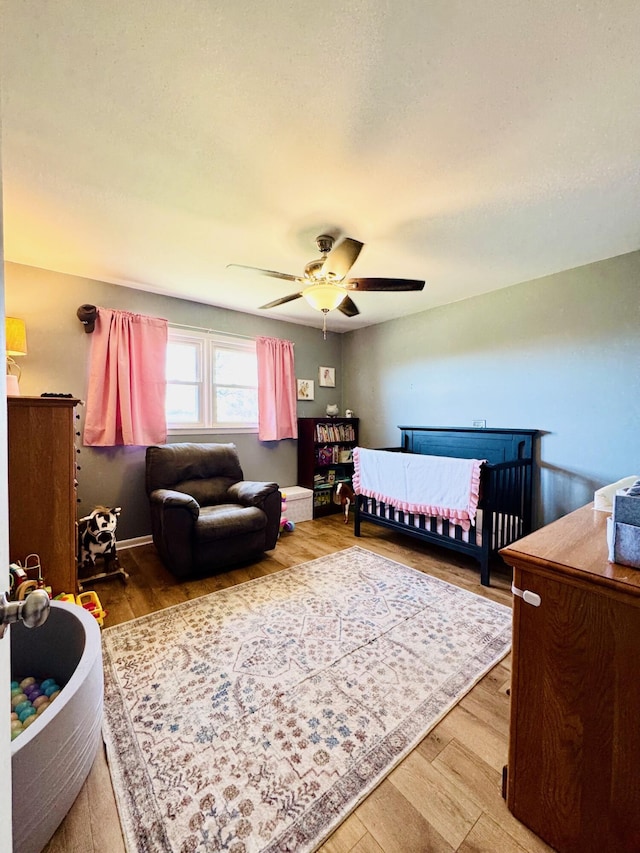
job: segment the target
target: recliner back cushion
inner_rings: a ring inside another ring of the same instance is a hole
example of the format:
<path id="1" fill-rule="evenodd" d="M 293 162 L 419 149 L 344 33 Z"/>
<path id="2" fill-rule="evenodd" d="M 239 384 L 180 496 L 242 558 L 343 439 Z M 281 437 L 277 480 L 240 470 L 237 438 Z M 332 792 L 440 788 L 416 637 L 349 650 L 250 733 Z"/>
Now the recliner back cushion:
<path id="1" fill-rule="evenodd" d="M 244 479 L 235 444 L 191 443 L 182 443 L 148 447 L 146 453 L 146 488 L 148 494 L 157 489 L 176 489 L 178 484 L 183 484 L 179 490 L 187 493 L 184 483 L 222 478 L 230 484 Z M 197 498 L 195 494 L 187 492 Z"/>
<path id="2" fill-rule="evenodd" d="M 229 502 L 228 489 L 237 480 L 227 477 L 212 477 L 200 479 L 189 480 L 173 485 L 173 490 L 189 495 L 195 499 L 201 507 L 206 506 Z"/>

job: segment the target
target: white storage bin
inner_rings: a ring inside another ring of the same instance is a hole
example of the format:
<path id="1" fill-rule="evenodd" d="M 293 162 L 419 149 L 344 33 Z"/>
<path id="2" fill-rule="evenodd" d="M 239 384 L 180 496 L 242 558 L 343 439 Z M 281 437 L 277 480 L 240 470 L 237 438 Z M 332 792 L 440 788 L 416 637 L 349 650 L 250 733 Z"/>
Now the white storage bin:
<path id="1" fill-rule="evenodd" d="M 312 520 L 313 518 L 313 491 L 304 487 L 296 486 L 282 487 L 279 489 L 286 497 L 286 508 L 282 515 L 295 523 Z"/>

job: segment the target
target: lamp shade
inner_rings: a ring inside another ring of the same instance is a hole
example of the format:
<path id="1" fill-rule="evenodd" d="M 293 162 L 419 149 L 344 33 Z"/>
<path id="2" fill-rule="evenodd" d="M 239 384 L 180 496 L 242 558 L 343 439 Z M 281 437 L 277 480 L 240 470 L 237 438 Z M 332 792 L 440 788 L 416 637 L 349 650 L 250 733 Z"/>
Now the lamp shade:
<path id="1" fill-rule="evenodd" d="M 302 291 L 302 295 L 313 308 L 319 311 L 330 311 L 338 307 L 347 295 L 343 289 L 333 284 L 320 283 L 309 286 Z"/>
<path id="2" fill-rule="evenodd" d="M 18 318 L 5 317 L 6 356 L 22 356 L 27 354 L 26 326 L 24 320 Z"/>

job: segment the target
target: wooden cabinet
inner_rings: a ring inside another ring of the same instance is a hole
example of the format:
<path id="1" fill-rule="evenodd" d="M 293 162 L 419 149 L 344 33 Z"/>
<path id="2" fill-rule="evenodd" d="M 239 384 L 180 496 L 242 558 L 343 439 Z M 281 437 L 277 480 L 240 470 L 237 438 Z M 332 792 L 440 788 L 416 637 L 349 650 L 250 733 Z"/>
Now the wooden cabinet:
<path id="1" fill-rule="evenodd" d="M 500 554 L 514 569 L 514 588 L 540 597 L 526 596 L 530 603 L 514 593 L 511 710 L 506 802 L 513 815 L 561 853 L 617 853 L 640 850 L 640 645 L 640 571 L 607 562 L 606 513 L 596 512 L 590 504 L 503 549 Z"/>
<path id="2" fill-rule="evenodd" d="M 76 474 L 74 435 L 75 407 L 79 401 L 70 398 L 8 397 L 9 548 L 10 560 L 24 565 L 27 555 L 34 553 L 39 555 L 45 582 L 51 586 L 54 593 L 77 593 L 76 532 Z"/>
<path id="3" fill-rule="evenodd" d="M 351 484 L 353 473 L 353 448 L 357 445 L 359 422 L 357 418 L 348 419 L 326 418 L 298 418 L 298 485 L 308 488 L 313 490 L 313 518 L 338 512 L 342 509 L 333 500 L 336 485 L 342 481 Z"/>

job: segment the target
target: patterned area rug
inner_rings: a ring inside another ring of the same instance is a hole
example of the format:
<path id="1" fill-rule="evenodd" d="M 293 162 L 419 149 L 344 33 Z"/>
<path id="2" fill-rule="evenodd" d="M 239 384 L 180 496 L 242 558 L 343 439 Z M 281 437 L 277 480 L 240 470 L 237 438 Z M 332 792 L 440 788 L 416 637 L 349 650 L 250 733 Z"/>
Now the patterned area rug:
<path id="1" fill-rule="evenodd" d="M 103 634 L 105 677 L 105 741 L 127 849 L 133 853 L 189 853 L 314 850 L 456 703 L 510 650 L 511 613 L 510 609 L 356 546 L 105 630 Z"/>

